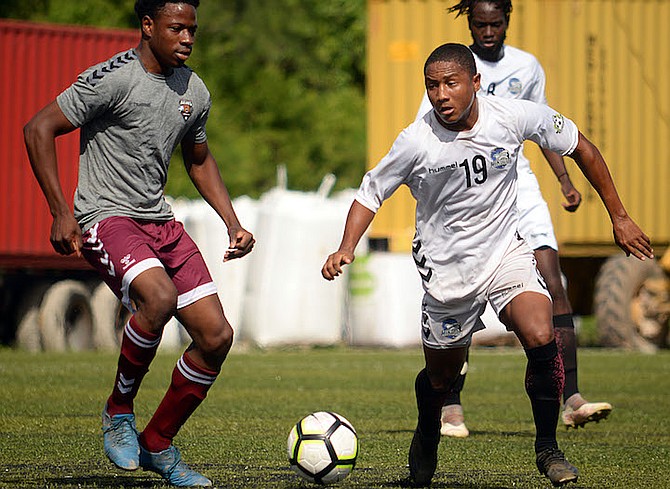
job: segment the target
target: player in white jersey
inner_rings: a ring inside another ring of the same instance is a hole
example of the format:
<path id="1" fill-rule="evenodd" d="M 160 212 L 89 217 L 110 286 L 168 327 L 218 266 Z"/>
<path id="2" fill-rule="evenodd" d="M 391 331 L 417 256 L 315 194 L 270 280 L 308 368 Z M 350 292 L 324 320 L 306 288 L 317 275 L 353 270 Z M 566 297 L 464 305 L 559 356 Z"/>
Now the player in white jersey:
<path id="1" fill-rule="evenodd" d="M 531 169 L 529 160 L 521 152 L 518 161 L 518 195 L 517 206 L 520 212 L 519 231 L 521 235 L 535 251 L 538 269 L 545 280 L 553 301 L 553 320 L 559 351 L 563 359 L 566 379 L 563 396 L 564 406 L 562 421 L 568 427 L 584 426 L 588 422 L 600 420 L 608 416 L 612 409 L 611 404 L 604 402 L 587 402 L 580 394 L 578 386 L 576 340 L 571 304 L 561 278 L 557 244 L 548 207 L 541 194 L 538 182 Z M 470 47 L 474 54 L 481 79 L 480 95 L 529 100 L 547 105 L 545 94 L 545 74 L 538 60 L 531 54 L 504 43 L 512 7 L 511 0 L 467 0 L 454 5 L 449 11 L 467 15 L 473 43 Z M 467 370 L 467 363 L 461 378 L 448 398 L 442 411 L 442 434 L 446 436 L 464 437 L 470 433 L 465 425 L 460 396 Z M 562 205 L 567 211 L 574 212 L 581 203 L 581 195 L 572 184 L 562 157 L 545 149 L 541 149 L 557 178 L 566 201 Z M 422 116 L 432 108 L 428 99 L 425 95 L 417 116 Z"/>
<path id="2" fill-rule="evenodd" d="M 329 281 L 341 274 L 343 266 L 354 261 L 354 249 L 382 204 L 404 183 L 416 200 L 416 231 L 412 252 L 424 286 L 421 326 L 425 367 L 416 377 L 415 389 L 419 419 L 409 450 L 410 483 L 416 487 L 429 486 L 437 465 L 441 408 L 464 363 L 473 333 L 483 327 L 480 318 L 486 303 L 490 303 L 505 325 L 517 335 L 528 358 L 525 385 L 531 404 L 536 430 L 535 447 L 537 468 L 557 486 L 577 480 L 578 470 L 566 460 L 557 443 L 556 432 L 564 380 L 563 367 L 553 333 L 551 300 L 535 267 L 533 251 L 517 233 L 517 160 L 524 140 L 529 139 L 548 149 L 573 157 L 602 199 L 612 220 L 615 242 L 627 253 L 642 259 L 654 257 L 648 238 L 625 212 L 600 152 L 578 130 L 575 124 L 549 107 L 528 101 L 476 96 L 481 84 L 472 53 L 464 44 L 444 44 L 431 53 L 424 66 L 426 90 L 434 109 L 402 131 L 385 157 L 365 175 L 348 215 L 339 249 L 327 257 L 321 273 Z"/>

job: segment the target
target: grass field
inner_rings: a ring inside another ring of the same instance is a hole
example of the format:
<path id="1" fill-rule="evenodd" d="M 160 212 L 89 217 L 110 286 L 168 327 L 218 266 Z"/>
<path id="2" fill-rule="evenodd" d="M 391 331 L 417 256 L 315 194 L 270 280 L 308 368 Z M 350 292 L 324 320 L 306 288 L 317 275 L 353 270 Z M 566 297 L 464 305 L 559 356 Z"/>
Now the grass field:
<path id="1" fill-rule="evenodd" d="M 302 416 L 316 410 L 334 410 L 353 422 L 360 436 L 361 452 L 354 473 L 337 487 L 348 488 L 397 488 L 406 476 L 407 451 L 415 423 L 414 377 L 423 364 L 420 350 L 349 349 L 340 347 L 259 351 L 249 350 L 231 354 L 207 399 L 175 440 L 187 461 L 223 488 L 310 488 L 289 470 L 286 458 L 286 440 L 290 427 Z M 113 381 L 116 354 L 31 354 L 4 349 L 0 353 L 0 488 L 147 488 L 164 486 L 156 475 L 140 471 L 129 474 L 116 469 L 103 457 L 99 413 Z M 582 474 L 576 488 L 670 488 L 670 351 L 653 356 L 584 348 L 580 352 L 580 388 L 592 400 L 608 400 L 615 406 L 610 419 L 578 431 L 559 429 L 559 443 Z M 533 446 L 534 433 L 528 401 L 522 388 L 525 359 L 521 350 L 477 349 L 471 353 L 471 368 L 463 398 L 471 437 L 459 440 L 447 439 L 441 443 L 439 464 L 432 488 L 530 488 L 551 487 L 534 467 Z M 143 427 L 162 396 L 178 353 L 159 353 L 135 403 L 139 429 Z"/>

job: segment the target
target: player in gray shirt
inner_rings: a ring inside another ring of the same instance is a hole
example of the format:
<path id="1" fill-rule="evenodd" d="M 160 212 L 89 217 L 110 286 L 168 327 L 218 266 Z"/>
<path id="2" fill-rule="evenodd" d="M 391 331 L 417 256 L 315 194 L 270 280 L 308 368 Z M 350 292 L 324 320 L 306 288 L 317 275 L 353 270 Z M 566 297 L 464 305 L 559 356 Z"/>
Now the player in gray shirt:
<path id="1" fill-rule="evenodd" d="M 40 112 L 23 129 L 31 165 L 54 218 L 50 239 L 57 253 L 83 255 L 133 314 L 124 329 L 115 384 L 102 412 L 103 443 L 106 455 L 118 467 L 129 471 L 141 467 L 158 473 L 173 485 L 184 487 L 213 485 L 209 479 L 188 467 L 171 440 L 207 395 L 232 345 L 233 331 L 225 317 L 212 280 L 199 250 L 175 218 L 163 195 L 171 155 L 180 143 L 187 172 L 202 196 L 212 206 L 227 225 L 229 239 L 223 261 L 242 257 L 251 251 L 255 241 L 238 220 L 216 162 L 208 148 L 205 126 L 211 103 L 209 92 L 200 78 L 184 64 L 192 52 L 197 27 L 196 12 L 200 0 L 137 0 L 134 7 L 141 24 L 141 39 L 137 48 L 118 54 L 84 72 L 77 81 Z M 169 390 L 142 432 L 137 432 L 133 401 L 158 347 L 165 323 L 176 315 L 194 340 L 175 365 Z M 81 128 L 81 152 L 79 182 L 74 201 L 74 213 L 70 211 L 58 177 L 55 137 Z"/>
<path id="2" fill-rule="evenodd" d="M 75 216 L 84 230 L 107 217 L 121 215 L 135 218 L 166 221 L 174 216 L 163 195 L 170 158 L 179 143 L 186 137 L 199 145 L 207 141 L 205 125 L 211 104 L 210 95 L 202 80 L 187 66 L 177 66 L 168 76 L 148 71 L 140 61 L 135 50 L 131 49 L 85 71 L 76 82 L 57 97 L 57 103 L 66 118 L 75 126 L 81 128 L 82 152 L 80 160 L 79 181 L 75 197 Z"/>

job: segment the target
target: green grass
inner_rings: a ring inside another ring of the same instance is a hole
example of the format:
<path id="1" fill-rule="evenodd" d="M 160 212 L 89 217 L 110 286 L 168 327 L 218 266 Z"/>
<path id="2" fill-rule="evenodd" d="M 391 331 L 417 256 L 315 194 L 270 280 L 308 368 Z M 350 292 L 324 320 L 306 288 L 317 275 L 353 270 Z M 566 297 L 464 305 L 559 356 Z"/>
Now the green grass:
<path id="1" fill-rule="evenodd" d="M 314 410 L 334 410 L 351 420 L 360 435 L 361 451 L 355 471 L 338 488 L 396 488 L 406 476 L 407 451 L 416 419 L 413 381 L 423 361 L 419 350 L 316 348 L 261 351 L 251 350 L 230 354 L 221 376 L 202 405 L 175 440 L 188 462 L 214 480 L 216 487 L 239 488 L 308 488 L 288 469 L 285 439 L 296 420 Z M 102 452 L 99 413 L 113 381 L 116 355 L 97 353 L 71 354 L 31 354 L 4 349 L 0 353 L 0 488 L 138 488 L 163 487 L 161 480 L 150 472 L 123 473 L 108 463 Z M 577 488 L 670 488 L 670 351 L 653 356 L 607 350 L 581 349 L 580 354 L 580 388 L 591 400 L 607 400 L 615 406 L 610 419 L 578 431 L 559 429 L 559 444 L 582 473 Z M 551 486 L 534 468 L 533 445 L 534 434 L 529 404 L 522 386 L 525 359 L 521 350 L 477 349 L 471 353 L 471 367 L 463 397 L 471 437 L 462 440 L 444 439 L 440 446 L 440 460 L 433 488 L 535 488 Z M 135 403 L 139 428 L 143 427 L 162 396 L 178 353 L 159 353 Z"/>

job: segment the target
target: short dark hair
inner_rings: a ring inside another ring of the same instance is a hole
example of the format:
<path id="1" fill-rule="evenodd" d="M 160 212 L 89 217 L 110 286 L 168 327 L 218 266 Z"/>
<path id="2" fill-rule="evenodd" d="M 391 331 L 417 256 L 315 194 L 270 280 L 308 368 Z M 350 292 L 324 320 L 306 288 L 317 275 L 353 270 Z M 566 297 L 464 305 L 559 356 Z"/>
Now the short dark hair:
<path id="1" fill-rule="evenodd" d="M 475 60 L 471 50 L 466 45 L 455 43 L 446 43 L 436 48 L 428 57 L 424 66 L 424 76 L 426 73 L 429 65 L 436 62 L 455 62 L 468 72 L 469 76 L 474 76 L 477 72 Z"/>
<path id="2" fill-rule="evenodd" d="M 164 8 L 167 3 L 184 3 L 197 8 L 199 7 L 200 0 L 136 0 L 134 8 L 136 14 L 141 23 L 144 16 L 148 16 L 152 19 L 156 17 L 160 10 Z"/>
<path id="3" fill-rule="evenodd" d="M 505 16 L 505 20 L 509 23 L 510 16 L 512 9 L 512 4 L 511 0 L 462 0 L 462 1 L 454 5 L 448 9 L 448 12 L 452 13 L 456 12 L 456 17 L 462 15 L 466 15 L 469 21 L 471 19 L 473 10 L 476 4 L 481 3 L 491 3 L 495 5 L 497 9 L 501 10 Z"/>

